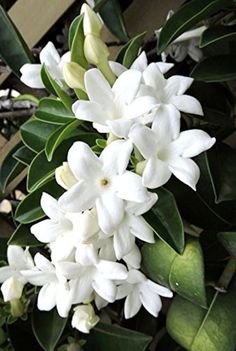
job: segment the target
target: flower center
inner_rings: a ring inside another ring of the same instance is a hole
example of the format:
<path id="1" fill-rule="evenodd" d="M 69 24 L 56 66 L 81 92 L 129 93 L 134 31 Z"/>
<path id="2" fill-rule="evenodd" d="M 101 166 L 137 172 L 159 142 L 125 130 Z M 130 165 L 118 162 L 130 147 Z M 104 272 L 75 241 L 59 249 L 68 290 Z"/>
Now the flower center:
<path id="1" fill-rule="evenodd" d="M 107 187 L 109 184 L 109 180 L 106 178 L 104 178 L 100 180 L 100 185 L 103 187 Z"/>

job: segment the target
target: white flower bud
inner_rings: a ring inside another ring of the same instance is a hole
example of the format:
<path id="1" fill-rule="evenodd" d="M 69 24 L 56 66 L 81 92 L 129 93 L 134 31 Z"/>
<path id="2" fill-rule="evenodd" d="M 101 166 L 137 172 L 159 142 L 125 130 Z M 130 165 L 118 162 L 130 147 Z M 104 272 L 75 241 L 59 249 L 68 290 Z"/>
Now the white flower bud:
<path id="1" fill-rule="evenodd" d="M 14 277 L 10 277 L 2 284 L 1 289 L 3 296 L 5 302 L 10 301 L 14 299 L 18 299 L 21 297 L 24 285 L 23 283 L 16 278 Z"/>
<path id="2" fill-rule="evenodd" d="M 85 91 L 84 80 L 84 75 L 86 71 L 78 64 L 74 62 L 68 62 L 70 63 L 65 63 L 63 67 L 63 76 L 66 83 L 70 88 L 75 89 L 80 89 Z"/>
<path id="3" fill-rule="evenodd" d="M 89 333 L 91 328 L 92 328 L 99 322 L 99 318 L 95 313 L 93 308 L 91 304 L 87 304 L 89 305 L 81 305 L 77 306 L 74 310 L 74 314 L 72 318 L 72 327 L 84 333 Z"/>
<path id="4" fill-rule="evenodd" d="M 96 66 L 100 66 L 103 62 L 107 62 L 109 54 L 109 51 L 105 43 L 98 37 L 92 34 L 88 34 L 85 38 L 84 45 L 84 53 L 86 58 L 88 62 Z"/>
<path id="5" fill-rule="evenodd" d="M 67 190 L 71 188 L 77 181 L 72 172 L 67 162 L 63 162 L 63 165 L 55 169 L 55 177 L 58 184 L 62 187 Z"/>
<path id="6" fill-rule="evenodd" d="M 91 7 L 84 3 L 81 8 L 81 14 L 84 14 L 83 27 L 84 33 L 86 37 L 88 34 L 92 34 L 99 37 L 103 26 L 103 24 L 99 17 L 96 14 L 91 8 Z"/>

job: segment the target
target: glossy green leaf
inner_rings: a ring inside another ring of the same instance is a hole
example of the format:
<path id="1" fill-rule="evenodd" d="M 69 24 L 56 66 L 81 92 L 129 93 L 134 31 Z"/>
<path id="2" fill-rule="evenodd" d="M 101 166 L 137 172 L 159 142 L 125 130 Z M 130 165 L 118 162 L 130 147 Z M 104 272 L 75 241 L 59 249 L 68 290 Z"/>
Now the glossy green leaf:
<path id="1" fill-rule="evenodd" d="M 110 0 L 105 2 L 104 3 L 101 7 L 100 6 L 99 13 L 100 15 L 108 29 L 119 39 L 122 41 L 126 41 L 129 39 L 128 36 L 123 17 L 120 5 L 118 0 Z M 95 0 L 95 5 L 98 4 L 99 0 Z"/>
<path id="2" fill-rule="evenodd" d="M 10 18 L 4 10 L 2 6 L 0 6 L 0 28 L 1 36 L 0 55 L 2 59 L 11 69 L 19 78 L 20 74 L 19 69 L 26 63 L 31 63 L 32 59 L 32 55 L 24 40 Z"/>
<path id="3" fill-rule="evenodd" d="M 43 350 L 48 351 L 54 351 L 59 340 L 62 334 L 67 322 L 67 318 L 61 318 L 58 314 L 56 308 L 49 311 L 39 311 L 35 304 L 32 316 L 32 326 L 33 332 L 36 338 Z"/>
<path id="4" fill-rule="evenodd" d="M 201 48 L 206 46 L 217 42 L 224 41 L 236 40 L 236 26 L 230 26 L 216 25 L 218 26 L 214 26 L 210 27 L 203 32 L 200 46 Z"/>
<path id="5" fill-rule="evenodd" d="M 35 152 L 34 152 L 30 149 L 23 145 L 23 146 L 17 149 L 15 153 L 14 151 L 13 158 L 15 159 L 27 166 L 30 165 L 30 164 L 35 156 Z"/>
<path id="6" fill-rule="evenodd" d="M 52 94 L 56 96 L 57 96 L 57 94 L 53 86 L 50 81 L 46 70 L 45 65 L 42 65 L 41 72 L 40 70 L 41 79 L 46 89 Z"/>
<path id="7" fill-rule="evenodd" d="M 14 153 L 21 147 L 21 144 L 18 144 L 9 152 L 3 161 L 0 167 L 0 187 L 2 192 L 4 192 L 8 184 L 18 175 L 22 172 L 25 167 L 25 165 L 24 165 L 15 159 L 13 157 Z"/>
<path id="8" fill-rule="evenodd" d="M 207 310 L 195 305 L 179 296 L 176 296 L 172 303 L 167 315 L 167 329 L 173 339 L 186 349 L 190 351 L 234 351 L 236 346 L 236 331 L 235 327 L 236 319 L 236 308 L 235 289 L 233 286 L 232 289 L 226 294 L 215 293 L 211 299 L 211 303 L 209 309 Z"/>
<path id="9" fill-rule="evenodd" d="M 196 65 L 191 73 L 192 77 L 197 80 L 207 82 L 222 82 L 232 80 L 236 78 L 236 55 L 218 55 L 206 58 L 201 62 Z"/>
<path id="10" fill-rule="evenodd" d="M 146 350 L 152 339 L 150 336 L 131 330 L 114 325 L 99 323 L 96 327 L 92 329 L 85 345 L 85 349 L 89 351 L 91 350 L 102 351 L 142 351 Z"/>
<path id="11" fill-rule="evenodd" d="M 67 109 L 62 102 L 57 99 L 50 97 L 46 98 L 44 98 L 40 100 L 38 108 L 36 112 L 35 113 L 35 117 L 40 120 L 40 121 L 45 122 L 52 124 L 57 124 L 61 125 L 75 120 L 75 117 L 72 112 Z"/>
<path id="12" fill-rule="evenodd" d="M 178 254 L 166 244 L 163 241 L 159 240 L 154 244 L 144 244 L 142 251 L 142 265 L 144 270 L 151 279 L 167 286 L 172 290 L 194 303 L 204 307 L 207 305 L 205 292 L 204 271 L 204 265 L 201 247 L 198 241 L 194 239 L 189 239 L 186 244 L 186 246 L 182 255 Z"/>
<path id="13" fill-rule="evenodd" d="M 26 197 L 23 201 L 21 201 L 16 210 L 15 215 L 15 220 L 23 224 L 31 223 L 44 217 L 44 213 L 41 208 L 40 204 L 40 200 L 43 192 L 46 192 L 53 196 L 53 197 L 57 198 L 65 191 L 56 183 L 57 182 L 53 179 L 48 182 L 40 187 L 36 190 L 28 195 Z"/>
<path id="14" fill-rule="evenodd" d="M 21 133 L 22 140 L 26 146 L 30 149 L 35 152 L 39 152 L 44 148 L 49 136 L 58 128 L 58 125 L 48 124 L 32 119 L 22 125 L 20 129 Z"/>
<path id="15" fill-rule="evenodd" d="M 221 232 L 217 234 L 220 241 L 225 248 L 230 254 L 232 257 L 236 257 L 236 232 Z"/>
<path id="16" fill-rule="evenodd" d="M 22 94 L 18 96 L 13 98 L 14 101 L 29 101 L 36 105 L 38 105 L 40 101 L 38 98 L 30 94 Z"/>
<path id="17" fill-rule="evenodd" d="M 163 188 L 159 188 L 154 191 L 158 194 L 159 198 L 157 202 L 150 211 L 144 214 L 144 218 L 153 229 L 158 236 L 175 250 L 180 253 L 182 253 L 184 248 L 184 233 L 182 220 L 179 213 L 174 197 L 171 192 Z"/>
<path id="18" fill-rule="evenodd" d="M 76 17 L 72 23 L 70 27 L 69 34 L 69 38 L 71 57 L 71 61 L 77 63 L 82 67 L 86 69 L 88 68 L 88 63 L 85 57 L 84 52 L 84 38 L 85 38 L 83 30 L 83 15 L 79 15 L 81 16 Z"/>
<path id="19" fill-rule="evenodd" d="M 51 161 L 54 153 L 57 148 L 62 142 L 64 140 L 71 135 L 78 125 L 79 125 L 84 122 L 77 119 L 72 122 L 67 123 L 67 124 L 62 126 L 58 129 L 52 134 L 49 137 L 45 147 L 45 151 L 48 161 Z"/>
<path id="20" fill-rule="evenodd" d="M 140 47 L 141 47 L 143 40 L 146 34 L 146 32 L 145 32 L 136 36 L 130 40 L 129 41 L 121 50 L 118 55 L 116 61 L 122 63 L 125 67 L 130 68 L 131 65 L 138 55 Z"/>
<path id="21" fill-rule="evenodd" d="M 73 102 L 71 98 L 52 77 L 48 71 L 45 65 L 44 64 L 41 70 L 41 76 L 43 80 L 43 82 L 47 83 L 50 91 L 60 98 L 61 101 L 68 110 L 71 111 L 71 109 Z"/>
<path id="22" fill-rule="evenodd" d="M 166 49 L 166 47 L 183 33 L 191 28 L 212 14 L 225 7 L 229 6 L 234 5 L 234 0 L 192 0 L 183 5 L 180 9 L 171 16 L 164 26 L 160 34 L 158 51 L 160 53 Z"/>
<path id="23" fill-rule="evenodd" d="M 37 240 L 35 236 L 30 232 L 30 226 L 28 225 L 21 225 L 23 224 L 19 225 L 12 235 L 8 242 L 8 245 L 26 246 L 33 247 L 37 247 L 43 245 L 45 245 L 44 244 Z"/>

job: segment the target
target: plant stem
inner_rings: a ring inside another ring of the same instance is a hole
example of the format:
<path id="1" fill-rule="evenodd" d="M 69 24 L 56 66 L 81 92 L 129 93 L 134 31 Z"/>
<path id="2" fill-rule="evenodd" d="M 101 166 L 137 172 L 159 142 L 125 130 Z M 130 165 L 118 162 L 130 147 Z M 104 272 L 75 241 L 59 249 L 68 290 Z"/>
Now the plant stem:
<path id="1" fill-rule="evenodd" d="M 217 287 L 216 289 L 222 292 L 226 292 L 230 282 L 231 281 L 236 270 L 236 258 L 232 257 L 233 258 L 230 258 L 218 282 Z"/>

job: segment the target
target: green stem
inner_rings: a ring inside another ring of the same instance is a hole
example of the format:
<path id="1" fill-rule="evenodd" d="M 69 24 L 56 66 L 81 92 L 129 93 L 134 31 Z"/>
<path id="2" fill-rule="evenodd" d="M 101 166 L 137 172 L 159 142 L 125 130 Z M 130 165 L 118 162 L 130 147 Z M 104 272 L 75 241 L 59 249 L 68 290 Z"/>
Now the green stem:
<path id="1" fill-rule="evenodd" d="M 230 258 L 218 282 L 217 287 L 222 291 L 227 291 L 227 289 L 231 280 L 232 280 L 234 273 L 235 275 L 236 267 L 236 258 L 232 258 L 234 257 Z"/>
<path id="2" fill-rule="evenodd" d="M 115 75 L 111 69 L 107 60 L 104 60 L 97 66 L 98 68 L 103 74 L 107 80 L 110 84 L 112 87 L 113 85 L 114 84 L 116 80 L 116 76 Z"/>

